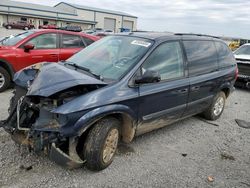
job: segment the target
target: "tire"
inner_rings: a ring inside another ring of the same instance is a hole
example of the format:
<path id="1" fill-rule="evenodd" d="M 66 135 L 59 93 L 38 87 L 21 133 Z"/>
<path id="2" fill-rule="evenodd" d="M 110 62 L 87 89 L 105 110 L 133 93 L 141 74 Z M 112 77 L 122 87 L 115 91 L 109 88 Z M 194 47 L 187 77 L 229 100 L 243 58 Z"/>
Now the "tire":
<path id="1" fill-rule="evenodd" d="M 12 29 L 12 26 L 8 25 L 10 26 L 7 26 L 7 29 Z"/>
<path id="2" fill-rule="evenodd" d="M 2 92 L 6 90 L 10 85 L 11 79 L 9 74 L 4 68 L 0 67 L 0 92 Z"/>
<path id="3" fill-rule="evenodd" d="M 83 153 L 84 159 L 86 160 L 86 164 L 87 168 L 94 171 L 98 171 L 102 170 L 106 168 L 112 163 L 117 147 L 119 141 L 120 133 L 120 123 L 117 119 L 113 118 L 105 118 L 96 123 L 92 129 L 90 131 L 84 144 Z M 111 145 L 113 148 L 113 150 L 108 149 L 107 144 Z M 110 141 L 112 141 L 107 143 L 108 139 Z M 111 136 L 109 135 L 113 135 L 113 137 Z"/>
<path id="4" fill-rule="evenodd" d="M 24 31 L 25 29 L 26 31 L 30 29 L 28 27 L 24 27 Z"/>
<path id="5" fill-rule="evenodd" d="M 218 93 L 214 98 L 212 103 L 208 108 L 207 110 L 203 112 L 203 114 L 205 118 L 205 119 L 210 120 L 216 120 L 220 117 L 224 110 L 226 98 L 225 93 L 221 91 L 221 92 Z M 217 108 L 217 112 L 216 110 Z"/>

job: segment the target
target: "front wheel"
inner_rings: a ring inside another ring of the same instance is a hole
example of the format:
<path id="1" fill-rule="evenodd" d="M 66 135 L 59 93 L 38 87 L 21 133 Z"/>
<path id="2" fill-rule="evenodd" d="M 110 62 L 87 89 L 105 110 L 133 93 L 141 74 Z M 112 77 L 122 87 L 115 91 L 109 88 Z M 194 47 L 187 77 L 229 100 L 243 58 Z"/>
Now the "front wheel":
<path id="1" fill-rule="evenodd" d="M 208 120 L 216 120 L 220 117 L 223 112 L 225 105 L 226 98 L 225 93 L 221 91 L 221 92 L 218 93 L 214 98 L 212 103 L 207 110 L 203 113 L 205 118 Z"/>
<path id="2" fill-rule="evenodd" d="M 5 68 L 0 67 L 0 92 L 2 92 L 8 88 L 10 84 L 11 80 L 9 73 L 4 69 Z"/>
<path id="3" fill-rule="evenodd" d="M 102 170 L 108 167 L 112 162 L 118 145 L 120 134 L 120 121 L 114 118 L 106 118 L 97 122 L 94 126 L 90 131 L 84 144 L 83 152 L 84 159 L 86 160 L 86 164 L 87 168 L 91 170 L 98 171 Z"/>

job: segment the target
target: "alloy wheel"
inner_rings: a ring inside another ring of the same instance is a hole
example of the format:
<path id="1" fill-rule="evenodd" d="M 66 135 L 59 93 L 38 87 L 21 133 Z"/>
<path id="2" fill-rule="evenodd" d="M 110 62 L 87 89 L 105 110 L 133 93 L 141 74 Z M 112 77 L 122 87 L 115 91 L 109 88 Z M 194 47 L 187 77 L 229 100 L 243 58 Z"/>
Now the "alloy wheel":
<path id="1" fill-rule="evenodd" d="M 102 158 L 104 163 L 108 163 L 113 157 L 117 148 L 119 137 L 119 131 L 116 129 L 114 129 L 110 131 L 107 137 L 104 145 Z"/>
<path id="2" fill-rule="evenodd" d="M 3 74 L 1 72 L 0 74 L 0 88 L 2 88 L 4 86 L 5 82 L 5 78 Z"/>
<path id="3" fill-rule="evenodd" d="M 216 101 L 214 107 L 214 111 L 213 111 L 216 116 L 220 115 L 220 114 L 222 111 L 224 107 L 224 98 L 223 97 L 219 97 Z"/>

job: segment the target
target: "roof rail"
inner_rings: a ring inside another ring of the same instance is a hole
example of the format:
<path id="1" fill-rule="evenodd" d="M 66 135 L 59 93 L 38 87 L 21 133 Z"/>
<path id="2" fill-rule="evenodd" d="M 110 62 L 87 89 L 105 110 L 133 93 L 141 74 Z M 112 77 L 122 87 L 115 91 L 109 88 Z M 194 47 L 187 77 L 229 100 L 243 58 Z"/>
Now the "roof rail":
<path id="1" fill-rule="evenodd" d="M 173 35 L 185 35 L 198 36 L 210 37 L 219 39 L 219 37 L 213 36 L 211 35 L 201 34 L 187 33 L 176 33 Z"/>

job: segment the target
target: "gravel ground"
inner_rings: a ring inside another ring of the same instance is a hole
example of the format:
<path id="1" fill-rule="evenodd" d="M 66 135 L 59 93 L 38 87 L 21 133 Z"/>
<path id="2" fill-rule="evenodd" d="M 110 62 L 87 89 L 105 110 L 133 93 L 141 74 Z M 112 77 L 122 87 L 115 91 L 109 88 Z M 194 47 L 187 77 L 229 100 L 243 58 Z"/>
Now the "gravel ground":
<path id="1" fill-rule="evenodd" d="M 196 117 L 193 117 L 136 138 L 129 146 L 124 145 L 120 146 L 114 161 L 110 167 L 100 172 L 91 172 L 85 168 L 74 170 L 67 170 L 49 161 L 48 158 L 30 153 L 25 148 L 21 148 L 13 143 L 9 135 L 0 128 L 0 187 L 109 187 L 216 187 L 250 187 L 250 130 L 238 127 L 234 120 L 237 118 L 250 121 L 250 95 L 249 91 L 241 90 L 236 90 L 227 102 L 224 113 L 220 119 L 215 122 L 218 126 L 209 124 Z M 7 114 L 8 102 L 11 96 L 11 90 L 0 94 L 0 119 L 6 118 Z M 210 176 L 214 180 L 211 182 L 207 181 Z"/>

